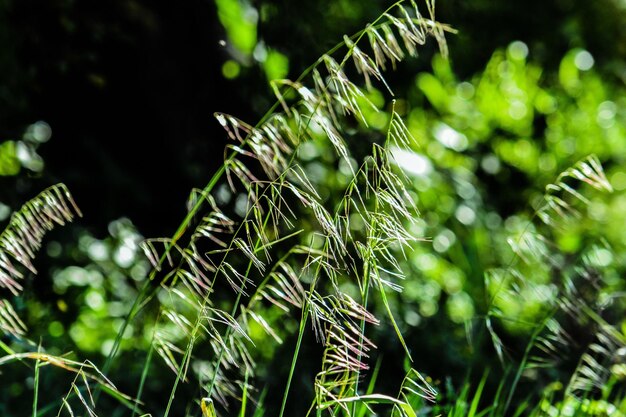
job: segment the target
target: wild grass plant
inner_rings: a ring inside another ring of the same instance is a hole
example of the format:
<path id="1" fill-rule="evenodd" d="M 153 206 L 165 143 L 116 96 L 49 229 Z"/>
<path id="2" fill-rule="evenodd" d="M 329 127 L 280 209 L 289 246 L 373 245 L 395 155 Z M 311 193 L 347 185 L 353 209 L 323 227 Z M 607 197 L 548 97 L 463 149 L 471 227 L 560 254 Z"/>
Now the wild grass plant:
<path id="1" fill-rule="evenodd" d="M 277 80 L 271 85 L 278 101 L 255 126 L 225 113 L 214 115 L 232 141 L 226 148 L 224 163 L 204 188 L 191 192 L 187 215 L 171 238 L 148 238 L 141 244 L 152 270 L 139 282 L 135 297 L 102 364 L 46 352 L 45 340 L 22 352 L 4 342 L 0 366 L 30 366 L 33 373 L 32 415 L 205 415 L 278 415 L 413 416 L 441 412 L 450 416 L 559 415 L 585 415 L 597 390 L 605 391 L 602 400 L 611 408 L 621 392 L 610 393 L 612 373 L 605 373 L 617 350 L 624 349 L 624 336 L 596 311 L 601 307 L 579 292 L 579 280 L 599 286 L 598 269 L 592 255 L 574 261 L 561 257 L 551 242 L 550 230 L 564 227 L 583 213 L 579 206 L 589 203 L 579 184 L 606 191 L 611 189 L 597 157 L 589 156 L 562 173 L 547 188 L 532 223 L 509 241 L 514 255 L 510 263 L 488 272 L 486 279 L 487 308 L 481 322 L 504 366 L 510 368 L 492 399 L 482 397 L 487 377 L 451 396 L 451 404 L 434 405 L 439 395 L 433 381 L 419 371 L 420 358 L 413 358 L 389 298 L 403 290 L 403 258 L 426 237 L 413 234 L 414 224 L 420 215 L 411 181 L 398 165 L 396 154 L 413 150 L 413 137 L 391 99 L 390 115 L 381 128 L 370 128 L 371 114 L 379 110 L 366 93 L 375 82 L 393 98 L 393 91 L 383 77 L 384 70 L 415 54 L 430 36 L 436 40 L 442 55 L 446 55 L 445 33 L 454 30 L 436 21 L 433 1 L 426 1 L 426 15 L 412 2 L 399 1 L 359 33 L 348 37 L 321 57 L 295 81 Z M 81 214 L 66 188 L 61 184 L 43 192 L 14 214 L 0 241 L 0 285 L 18 297 L 24 269 L 35 272 L 31 261 L 46 231 Z M 567 348 L 568 326 L 593 324 L 596 339 L 582 355 L 563 397 L 516 399 L 518 383 L 525 373 L 550 366 Z M 507 326 L 506 301 L 538 293 L 545 294 L 546 302 L 537 313 L 538 323 L 523 323 L 532 336 L 520 361 L 510 359 L 499 331 Z M 376 345 L 372 336 L 377 326 L 390 328 L 406 359 L 405 375 L 398 377 L 395 394 L 376 392 L 382 359 L 375 357 Z M 337 168 L 339 193 L 329 194 L 306 165 L 311 143 L 322 144 L 327 164 Z M 41 374 L 50 366 L 71 375 L 65 395 L 50 404 L 39 403 Z M 28 332 L 9 299 L 0 300 L 0 327 L 8 338 L 28 339 Z M 129 333 L 149 331 L 149 344 L 135 356 L 142 364 L 124 369 L 119 365 Z M 272 367 L 282 361 L 289 363 L 284 381 L 273 382 Z M 530 276 L 535 272 L 559 275 L 559 285 L 550 286 Z M 145 401 L 147 389 L 167 392 L 158 404 Z M 366 156 L 354 151 L 356 142 L 370 140 Z M 132 380 L 135 393 L 116 388 L 121 380 Z M 535 233 L 535 219 L 549 226 L 544 233 Z M 162 364 L 173 373 L 168 379 L 157 371 Z M 168 385 L 154 381 L 156 375 L 168 381 Z"/>

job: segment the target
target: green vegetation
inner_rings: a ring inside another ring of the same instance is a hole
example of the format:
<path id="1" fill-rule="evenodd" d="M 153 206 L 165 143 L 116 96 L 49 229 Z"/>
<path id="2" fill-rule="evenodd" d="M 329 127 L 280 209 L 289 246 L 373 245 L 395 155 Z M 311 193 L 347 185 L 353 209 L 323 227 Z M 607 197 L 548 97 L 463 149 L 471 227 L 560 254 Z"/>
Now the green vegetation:
<path id="1" fill-rule="evenodd" d="M 257 9 L 237 1 L 217 0 L 218 18 L 234 48 L 221 67 L 223 77 L 234 81 L 258 64 L 277 100 L 256 125 L 222 112 L 214 115 L 229 139 L 223 162 L 204 187 L 190 192 L 186 215 L 170 238 L 144 238 L 128 218 L 112 220 L 103 239 L 81 228 L 68 228 L 73 243 L 60 245 L 56 227 L 83 215 L 62 183 L 47 189 L 14 212 L 0 238 L 1 415 L 170 416 L 440 416 L 626 416 L 626 339 L 623 214 L 626 208 L 626 114 L 625 87 L 599 71 L 591 53 L 578 47 L 565 54 L 554 72 L 534 63 L 528 45 L 518 40 L 494 52 L 483 70 L 468 79 L 459 79 L 449 59 L 446 39 L 457 31 L 435 19 L 434 2 L 399 1 L 361 30 L 330 49 L 294 80 L 284 79 L 290 68 L 288 57 L 257 40 Z M 23 178 L 45 170 L 36 148 L 50 138 L 50 126 L 40 121 L 28 128 L 22 139 L 0 143 L 0 176 Z M 393 76 L 433 42 L 440 52 L 431 54 L 432 70 L 409 75 L 402 90 L 395 88 Z M 35 277 L 39 257 L 56 259 L 53 267 Z"/>

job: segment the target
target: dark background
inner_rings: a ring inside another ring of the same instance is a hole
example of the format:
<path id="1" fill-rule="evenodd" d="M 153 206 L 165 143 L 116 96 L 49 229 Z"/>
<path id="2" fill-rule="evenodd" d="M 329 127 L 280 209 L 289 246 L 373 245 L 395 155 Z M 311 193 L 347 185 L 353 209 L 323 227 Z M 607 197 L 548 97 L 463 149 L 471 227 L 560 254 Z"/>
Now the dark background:
<path id="1" fill-rule="evenodd" d="M 110 220 L 128 215 L 146 237 L 170 234 L 184 213 L 184 202 L 192 187 L 202 187 L 222 161 L 225 136 L 211 115 L 218 110 L 254 122 L 270 104 L 271 93 L 260 69 L 253 65 L 236 80 L 225 80 L 221 74 L 221 67 L 229 52 L 218 42 L 226 37 L 212 1 L 154 2 L 133 0 L 112 2 L 5 0 L 0 1 L 0 140 L 18 138 L 29 124 L 42 119 L 52 127 L 52 140 L 39 148 L 47 167 L 41 177 L 12 186 L 16 178 L 3 178 L 0 199 L 14 208 L 48 184 L 66 182 L 85 214 L 84 225 L 99 234 Z M 462 77 L 480 70 L 494 49 L 517 39 L 526 42 L 533 52 L 533 58 L 549 68 L 557 65 L 562 55 L 573 46 L 586 47 L 613 76 L 623 76 L 623 64 L 617 64 L 626 51 L 625 28 L 621 23 L 624 12 L 612 1 L 554 0 L 550 1 L 446 1 L 437 3 L 437 18 L 459 29 L 459 35 L 448 37 L 454 67 Z M 292 79 L 346 33 L 351 33 L 376 17 L 387 4 L 381 1 L 343 1 L 340 6 L 330 1 L 254 1 L 258 10 L 268 10 L 258 24 L 259 37 L 290 59 L 290 75 Z M 423 59 L 406 66 L 392 77 L 409 82 L 411 74 L 429 65 Z"/>

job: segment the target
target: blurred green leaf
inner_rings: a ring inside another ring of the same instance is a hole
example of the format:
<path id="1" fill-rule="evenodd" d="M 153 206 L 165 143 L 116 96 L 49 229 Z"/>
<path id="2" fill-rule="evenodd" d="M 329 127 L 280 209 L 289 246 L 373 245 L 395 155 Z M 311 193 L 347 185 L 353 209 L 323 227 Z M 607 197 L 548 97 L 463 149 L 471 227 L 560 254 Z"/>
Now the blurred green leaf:
<path id="1" fill-rule="evenodd" d="M 218 17 L 225 29 L 232 45 L 245 55 L 251 55 L 257 43 L 257 12 L 250 6 L 245 6 L 238 0 L 215 0 L 218 11 Z"/>
<path id="2" fill-rule="evenodd" d="M 267 77 L 268 81 L 283 79 L 286 77 L 289 71 L 289 61 L 287 57 L 281 53 L 272 49 L 267 50 L 267 55 L 263 63 L 263 67 Z"/>
<path id="3" fill-rule="evenodd" d="M 0 176 L 13 176 L 18 174 L 20 170 L 21 165 L 17 156 L 16 147 L 16 143 L 13 141 L 6 141 L 0 145 Z"/>

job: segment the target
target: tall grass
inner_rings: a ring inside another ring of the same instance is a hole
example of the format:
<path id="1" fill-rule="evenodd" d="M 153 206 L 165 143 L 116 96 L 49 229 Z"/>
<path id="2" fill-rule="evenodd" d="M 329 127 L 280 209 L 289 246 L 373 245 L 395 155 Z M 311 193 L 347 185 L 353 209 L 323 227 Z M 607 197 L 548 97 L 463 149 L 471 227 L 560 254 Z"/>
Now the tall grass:
<path id="1" fill-rule="evenodd" d="M 104 392 L 115 401 L 115 415 L 173 415 L 183 410 L 189 415 L 213 416 L 219 413 L 261 416 L 266 412 L 283 417 L 298 409 L 308 409 L 307 415 L 362 416 L 385 412 L 395 416 L 416 416 L 427 411 L 438 395 L 430 380 L 410 365 L 398 380 L 398 394 L 375 393 L 379 364 L 367 379 L 375 345 L 370 335 L 374 326 L 389 325 L 410 364 L 413 359 L 387 295 L 401 290 L 404 273 L 399 260 L 421 237 L 410 233 L 419 209 L 407 187 L 408 180 L 394 162 L 393 152 L 411 147 L 414 140 L 395 107 L 383 132 L 368 128 L 366 113 L 377 108 L 367 98 L 366 90 L 375 82 L 394 94 L 382 75 L 387 65 L 395 66 L 408 56 L 414 56 L 430 36 L 436 40 L 442 54 L 446 54 L 445 34 L 453 29 L 436 21 L 433 1 L 426 1 L 426 17 L 413 2 L 399 1 L 359 33 L 347 37 L 312 64 L 296 81 L 280 80 L 272 83 L 277 102 L 254 126 L 226 113 L 214 115 L 233 142 L 226 147 L 224 163 L 203 189 L 191 192 L 188 213 L 172 237 L 148 239 L 141 245 L 152 266 L 102 366 L 38 352 L 15 352 L 3 344 L 6 354 L 0 364 L 34 359 L 35 391 L 32 415 L 44 415 L 37 398 L 41 366 L 52 365 L 75 375 L 65 396 L 58 401 L 58 415 L 107 415 L 100 398 Z M 493 405 L 481 410 L 486 375 L 476 387 L 468 409 L 469 387 L 463 390 L 449 412 L 450 416 L 516 415 L 535 408 L 511 401 L 523 372 L 544 357 L 534 354 L 536 349 L 554 350 L 552 334 L 560 334 L 559 311 L 593 318 L 599 326 L 598 341 L 592 351 L 603 355 L 623 341 L 585 304 L 576 303 L 575 292 L 566 286 L 535 331 L 523 358 L 506 388 L 503 383 Z M 0 285 L 18 295 L 22 274 L 13 261 L 34 272 L 31 261 L 45 231 L 80 214 L 66 188 L 60 184 L 41 194 L 16 213 L 0 239 Z M 498 308 L 503 297 L 519 297 L 523 286 L 532 285 L 516 262 L 547 264 L 553 261 L 547 237 L 526 233 L 511 241 L 517 255 L 510 265 L 489 274 L 490 307 L 485 322 L 498 353 L 505 362 L 505 347 L 492 323 L 504 318 Z M 581 181 L 599 189 L 610 189 L 598 160 L 592 157 L 568 169 L 546 191 L 544 204 L 537 210 L 537 218 L 555 228 L 577 214 L 574 201 L 585 203 L 586 199 L 569 180 Z M 113 374 L 124 334 L 152 305 L 157 311 L 150 343 L 139 375 L 131 375 L 138 388 L 134 393 L 121 393 L 111 381 L 125 376 Z M 258 392 L 255 342 L 283 344 L 289 342 L 288 373 L 279 390 Z M 347 178 L 340 196 L 327 196 L 303 166 L 305 145 L 311 140 L 327 144 L 329 162 L 341 168 Z M 157 355 L 173 374 L 173 381 L 162 404 L 143 404 L 144 391 Z M 307 382 L 312 393 L 308 398 L 296 375 L 306 360 L 302 354 L 313 337 L 321 351 L 315 375 Z M 591 353 L 584 355 L 569 388 L 573 393 L 603 380 L 590 374 L 597 360 Z M 7 334 L 24 338 L 27 330 L 7 300 L 0 300 L 0 328 Z M 376 135 L 367 156 L 356 156 L 350 144 L 356 137 L 355 130 Z M 215 192 L 222 183 L 229 187 L 228 195 L 240 202 L 232 215 Z M 196 397 L 188 404 L 180 404 L 180 385 L 197 386 Z M 374 299 L 382 306 L 382 315 L 376 316 L 371 306 Z M 265 405 L 269 395 L 279 406 L 274 410 Z M 296 317 L 296 327 L 292 330 L 286 317 Z"/>

